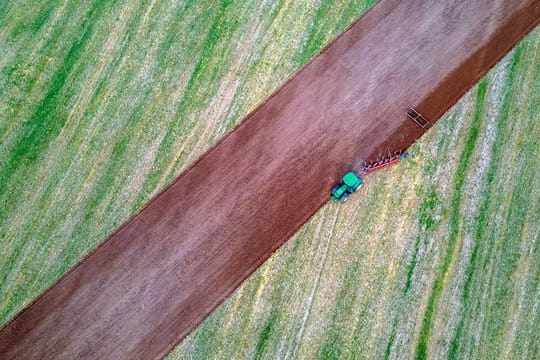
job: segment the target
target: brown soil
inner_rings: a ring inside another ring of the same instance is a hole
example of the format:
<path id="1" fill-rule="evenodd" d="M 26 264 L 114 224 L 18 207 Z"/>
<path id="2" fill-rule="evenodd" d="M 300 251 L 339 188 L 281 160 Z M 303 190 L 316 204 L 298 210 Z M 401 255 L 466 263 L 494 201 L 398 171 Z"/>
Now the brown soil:
<path id="1" fill-rule="evenodd" d="M 84 358 L 159 358 L 166 354 L 197 325 L 328 200 L 330 188 L 346 170 L 360 170 L 363 163 L 384 154 L 405 149 L 424 133 L 405 113 L 412 106 L 429 121 L 428 128 L 517 42 L 537 24 L 540 18 L 540 0 L 470 0 L 466 1 L 382 0 L 253 112 L 238 126 L 77 266 L 4 327 L 0 333 L 0 355 L 1 359 Z"/>

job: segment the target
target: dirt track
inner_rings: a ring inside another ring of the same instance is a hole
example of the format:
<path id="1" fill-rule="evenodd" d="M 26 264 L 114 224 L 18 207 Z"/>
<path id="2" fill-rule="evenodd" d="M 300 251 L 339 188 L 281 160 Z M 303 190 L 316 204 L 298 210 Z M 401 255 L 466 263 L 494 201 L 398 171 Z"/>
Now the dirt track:
<path id="1" fill-rule="evenodd" d="M 330 188 L 344 171 L 361 167 L 363 163 L 389 151 L 403 150 L 425 132 L 404 115 L 408 107 L 416 107 L 431 124 L 445 111 L 540 20 L 540 0 L 458 1 L 382 0 L 343 35 L 247 118 L 235 129 L 73 270 L 0 331 L 0 358 L 153 358 L 163 356 L 187 334 L 328 200 Z"/>

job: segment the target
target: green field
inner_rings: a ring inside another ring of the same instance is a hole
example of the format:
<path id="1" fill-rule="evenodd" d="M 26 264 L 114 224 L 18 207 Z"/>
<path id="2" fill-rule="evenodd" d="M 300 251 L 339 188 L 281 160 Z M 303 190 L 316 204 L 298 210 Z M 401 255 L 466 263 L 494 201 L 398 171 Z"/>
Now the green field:
<path id="1" fill-rule="evenodd" d="M 540 165 L 540 31 L 533 32 L 452 109 L 411 151 L 412 159 L 370 177 L 360 194 L 344 206 L 329 203 L 170 355 L 170 359 L 303 358 L 481 358 L 531 359 L 540 354 Z M 302 1 L 217 1 L 97 0 L 85 1 L 16 0 L 0 2 L 0 252 L 0 324 L 5 322 L 49 286 L 244 117 L 251 110 L 375 1 Z"/>

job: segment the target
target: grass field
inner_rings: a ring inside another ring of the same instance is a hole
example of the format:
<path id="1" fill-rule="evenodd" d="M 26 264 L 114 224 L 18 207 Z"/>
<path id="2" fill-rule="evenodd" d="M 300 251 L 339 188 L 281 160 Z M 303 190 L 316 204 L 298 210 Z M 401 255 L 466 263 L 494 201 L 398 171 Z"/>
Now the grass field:
<path id="1" fill-rule="evenodd" d="M 170 359 L 245 358 L 499 358 L 528 359 L 540 355 L 540 177 L 536 176 L 540 167 L 540 31 L 535 31 L 450 111 L 433 130 L 411 149 L 412 159 L 369 178 L 361 193 L 344 206 L 327 205 L 292 239 L 170 355 Z M 0 218 L 0 320 L 2 324 L 44 290 L 185 168 L 374 2 L 370 0 L 310 1 L 201 1 L 168 2 L 155 0 L 29 1 L 0 1 Z"/>

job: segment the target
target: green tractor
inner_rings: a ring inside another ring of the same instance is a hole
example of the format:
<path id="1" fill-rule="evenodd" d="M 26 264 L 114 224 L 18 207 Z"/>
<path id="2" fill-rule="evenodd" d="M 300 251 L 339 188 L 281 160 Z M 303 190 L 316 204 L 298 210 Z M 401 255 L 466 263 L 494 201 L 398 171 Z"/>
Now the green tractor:
<path id="1" fill-rule="evenodd" d="M 340 182 L 332 188 L 331 199 L 334 201 L 339 201 L 340 203 L 344 203 L 352 193 L 356 192 L 363 184 L 363 180 L 353 172 L 347 172 L 342 178 Z"/>
<path id="2" fill-rule="evenodd" d="M 346 173 L 342 178 L 339 183 L 332 188 L 331 195 L 331 199 L 334 201 L 339 201 L 340 203 L 344 203 L 352 193 L 356 192 L 363 184 L 362 178 L 352 171 Z M 372 173 L 391 165 L 395 164 L 400 161 L 409 157 L 409 152 L 397 152 L 392 155 L 370 164 L 364 164 L 360 171 L 360 174 L 365 175 Z"/>

